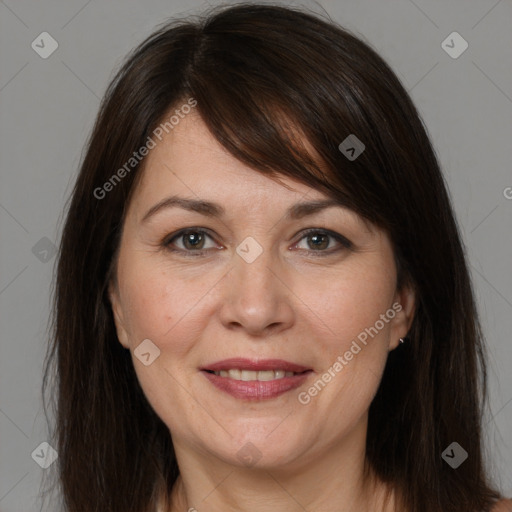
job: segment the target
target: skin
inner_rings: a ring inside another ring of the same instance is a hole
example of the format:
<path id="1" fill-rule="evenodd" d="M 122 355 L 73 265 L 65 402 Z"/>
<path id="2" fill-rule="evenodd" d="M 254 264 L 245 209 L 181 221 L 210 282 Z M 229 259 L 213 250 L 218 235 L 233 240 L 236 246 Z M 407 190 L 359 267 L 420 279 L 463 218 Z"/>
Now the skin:
<path id="1" fill-rule="evenodd" d="M 493 508 L 493 512 L 512 512 L 512 499 L 506 499 L 502 500 Z"/>
<path id="2" fill-rule="evenodd" d="M 297 220 L 285 219 L 286 208 L 298 202 L 326 199 L 325 195 L 295 180 L 281 178 L 288 188 L 248 167 L 226 152 L 208 131 L 199 116 L 191 112 L 148 154 L 142 178 L 134 193 L 125 218 L 115 278 L 109 289 L 119 341 L 132 355 L 137 376 L 150 404 L 170 430 L 181 474 L 173 489 L 171 510 L 225 511 L 236 510 L 297 512 L 305 509 L 337 512 L 395 510 L 393 499 L 384 507 L 384 485 L 363 475 L 368 409 L 378 387 L 388 355 L 408 332 L 412 319 L 415 296 L 410 288 L 397 289 L 393 250 L 388 236 L 346 208 L 335 206 Z M 301 364 L 313 370 L 305 384 L 274 399 L 248 402 L 216 389 L 198 369 L 206 364 L 232 357 L 277 358 Z M 397 302 L 402 308 L 306 406 L 298 402 L 298 393 L 306 390 L 348 349 L 357 335 L 373 324 Z M 214 218 L 175 207 L 162 210 L 143 222 L 147 210 L 171 195 L 212 201 L 226 208 L 224 217 Z M 211 237 L 205 236 L 202 255 L 188 257 L 183 253 L 197 251 L 178 236 L 172 246 L 183 252 L 170 252 L 164 245 L 179 230 L 192 227 L 208 230 Z M 235 252 L 238 245 L 250 235 L 262 246 L 263 253 L 249 264 Z M 307 228 L 328 229 L 352 241 L 352 248 L 346 248 L 334 238 L 321 239 L 321 249 L 304 232 Z M 161 350 L 158 358 L 146 367 L 132 352 L 147 338 Z M 236 453 L 250 441 L 262 457 L 251 467 L 240 461 Z"/>

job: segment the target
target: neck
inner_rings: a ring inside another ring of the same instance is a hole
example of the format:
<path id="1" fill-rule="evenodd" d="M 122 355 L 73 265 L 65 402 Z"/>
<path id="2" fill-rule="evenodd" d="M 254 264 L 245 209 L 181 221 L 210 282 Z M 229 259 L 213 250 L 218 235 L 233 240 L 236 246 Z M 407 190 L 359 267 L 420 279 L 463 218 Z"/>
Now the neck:
<path id="1" fill-rule="evenodd" d="M 180 443 L 176 443 L 175 449 L 181 473 L 172 489 L 170 512 L 184 512 L 190 510 L 221 512 L 248 510 L 252 512 L 274 512 L 277 508 L 281 512 L 296 512 L 300 510 L 321 510 L 332 512 L 387 512 L 395 510 L 393 497 L 386 503 L 385 496 L 387 487 L 372 474 L 365 476 L 364 468 L 365 438 L 360 429 L 352 438 L 345 441 L 342 446 L 324 446 L 320 452 L 316 451 L 314 456 L 304 456 L 292 463 L 278 467 L 256 467 L 248 468 L 229 464 L 216 458 L 203 456 L 190 449 L 184 450 Z"/>

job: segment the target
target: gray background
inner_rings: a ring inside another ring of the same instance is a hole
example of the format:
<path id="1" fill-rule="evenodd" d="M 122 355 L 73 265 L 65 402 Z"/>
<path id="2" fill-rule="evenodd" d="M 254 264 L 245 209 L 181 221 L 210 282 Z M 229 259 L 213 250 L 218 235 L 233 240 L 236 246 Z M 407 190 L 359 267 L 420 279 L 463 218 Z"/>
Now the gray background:
<path id="1" fill-rule="evenodd" d="M 6 0 L 0 2 L 0 153 L 1 175 L 0 202 L 1 263 L 0 274 L 1 344 L 0 374 L 0 512 L 37 511 L 40 507 L 39 488 L 43 471 L 30 455 L 48 436 L 41 404 L 40 391 L 54 257 L 48 239 L 56 244 L 60 234 L 63 209 L 77 171 L 84 142 L 90 130 L 104 90 L 124 55 L 169 16 L 196 12 L 217 2 L 182 1 Z M 390 64 L 410 92 L 425 121 L 445 173 L 468 252 L 476 294 L 489 347 L 491 400 L 485 427 L 489 459 L 499 486 L 508 496 L 512 496 L 512 354 L 510 339 L 512 328 L 512 239 L 511 235 L 512 199 L 511 147 L 512 121 L 512 6 L 509 0 L 460 0 L 456 1 L 396 0 L 320 1 L 299 3 L 324 12 L 371 44 Z M 49 32 L 60 46 L 49 58 L 43 60 L 30 45 L 43 31 Z M 455 30 L 470 44 L 467 50 L 454 60 L 440 45 Z M 471 446 L 465 448 L 471 457 Z"/>

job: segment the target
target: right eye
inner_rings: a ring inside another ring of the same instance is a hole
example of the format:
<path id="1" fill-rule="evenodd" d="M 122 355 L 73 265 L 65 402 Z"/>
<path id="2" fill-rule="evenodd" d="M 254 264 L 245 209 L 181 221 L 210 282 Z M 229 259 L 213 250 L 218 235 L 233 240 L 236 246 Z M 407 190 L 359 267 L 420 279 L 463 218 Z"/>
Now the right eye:
<path id="1" fill-rule="evenodd" d="M 203 229 L 197 228 L 188 228 L 179 231 L 171 235 L 164 240 L 163 244 L 166 249 L 175 252 L 179 252 L 189 256 L 199 256 L 217 246 L 214 243 L 211 247 L 205 246 L 208 238 L 213 241 L 213 239 L 209 233 Z"/>

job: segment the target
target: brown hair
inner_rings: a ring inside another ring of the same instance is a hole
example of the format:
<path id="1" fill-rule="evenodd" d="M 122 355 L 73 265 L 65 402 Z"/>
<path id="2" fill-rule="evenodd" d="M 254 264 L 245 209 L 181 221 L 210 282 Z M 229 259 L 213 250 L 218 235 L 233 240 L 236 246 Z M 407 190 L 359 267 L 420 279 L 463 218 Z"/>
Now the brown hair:
<path id="1" fill-rule="evenodd" d="M 367 443 L 367 467 L 397 490 L 405 510 L 420 512 L 485 512 L 499 496 L 487 480 L 482 457 L 481 415 L 487 387 L 482 338 L 463 246 L 442 174 L 422 121 L 400 81 L 373 49 L 336 24 L 296 8 L 267 5 L 243 4 L 217 9 L 198 19 L 173 21 L 161 27 L 132 52 L 106 91 L 73 192 L 61 240 L 54 298 L 53 337 L 47 356 L 43 394 L 51 374 L 56 380 L 54 441 L 58 452 L 58 476 L 66 511 L 137 512 L 153 510 L 161 491 L 169 492 L 179 473 L 168 428 L 150 407 L 138 382 L 129 353 L 118 342 L 107 292 L 125 212 L 144 163 L 135 166 L 100 200 L 95 193 L 144 144 L 167 113 L 189 97 L 197 100 L 196 110 L 215 138 L 235 157 L 262 174 L 291 176 L 337 199 L 390 234 L 399 273 L 398 288 L 407 282 L 416 290 L 417 306 L 407 343 L 390 353 L 380 388 L 370 407 Z M 454 440 L 469 452 L 469 458 L 454 470 L 440 456 Z M 366 145 L 359 158 L 350 161 L 337 147 L 352 133 Z M 299 131 L 316 151 L 314 157 L 291 135 Z"/>

